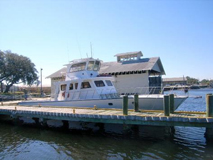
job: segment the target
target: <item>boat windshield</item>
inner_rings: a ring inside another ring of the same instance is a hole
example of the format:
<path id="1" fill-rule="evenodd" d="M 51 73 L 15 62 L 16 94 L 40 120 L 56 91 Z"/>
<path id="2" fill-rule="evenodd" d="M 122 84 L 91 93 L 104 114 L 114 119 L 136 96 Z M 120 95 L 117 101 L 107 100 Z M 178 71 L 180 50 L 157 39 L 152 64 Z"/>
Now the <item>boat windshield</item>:
<path id="1" fill-rule="evenodd" d="M 94 61 L 89 61 L 87 68 L 87 70 L 93 70 L 94 65 Z"/>
<path id="2" fill-rule="evenodd" d="M 100 69 L 100 62 L 99 61 L 95 61 L 94 68 L 94 69 L 92 70 L 97 71 Z"/>
<path id="3" fill-rule="evenodd" d="M 98 71 L 100 68 L 100 62 L 98 61 L 89 61 L 87 68 L 87 70 L 91 70 Z"/>
<path id="4" fill-rule="evenodd" d="M 73 64 L 70 69 L 70 72 L 73 72 L 85 70 L 86 64 L 86 62 L 82 62 L 84 63 Z"/>

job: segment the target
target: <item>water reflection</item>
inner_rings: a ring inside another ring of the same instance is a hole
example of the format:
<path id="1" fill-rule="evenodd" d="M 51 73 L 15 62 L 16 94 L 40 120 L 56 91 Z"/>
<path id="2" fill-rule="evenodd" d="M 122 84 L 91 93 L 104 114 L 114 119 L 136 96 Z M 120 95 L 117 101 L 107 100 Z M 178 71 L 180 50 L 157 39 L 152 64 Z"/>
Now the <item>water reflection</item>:
<path id="1" fill-rule="evenodd" d="M 144 127 L 134 128 L 140 133 L 134 132 L 134 129 L 129 133 L 121 135 L 102 131 L 100 132 L 65 131 L 51 130 L 20 126 L 15 126 L 8 124 L 6 124 L 0 121 L 0 160 L 21 159 L 32 159 L 36 160 L 45 159 L 83 159 L 87 160 L 94 159 L 213 159 L 213 143 L 206 141 L 204 136 L 205 128 L 183 127 L 175 127 L 175 131 L 173 135 L 167 133 L 163 127 Z M 180 110 L 191 110 L 190 106 L 195 110 L 205 110 L 205 94 L 211 90 L 207 90 L 191 91 L 190 89 L 189 94 L 190 98 L 180 106 Z M 107 125 L 108 131 L 117 129 L 121 126 L 111 125 Z M 202 98 L 198 99 L 193 98 L 194 95 L 202 95 Z"/>
<path id="2" fill-rule="evenodd" d="M 81 132 L 67 132 L 47 130 L 43 130 L 35 128 L 26 127 L 20 127 L 2 124 L 0 122 L 0 155 L 1 159 L 144 159 L 184 159 L 190 159 L 197 158 L 195 159 L 213 158 L 212 153 L 209 151 L 213 148 L 212 144 L 207 144 L 203 135 L 206 129 L 202 128 L 193 128 L 175 127 L 176 131 L 174 135 L 169 137 L 167 136 L 158 138 L 158 136 L 152 138 L 149 136 L 136 137 L 118 136 L 98 134 L 85 134 Z"/>

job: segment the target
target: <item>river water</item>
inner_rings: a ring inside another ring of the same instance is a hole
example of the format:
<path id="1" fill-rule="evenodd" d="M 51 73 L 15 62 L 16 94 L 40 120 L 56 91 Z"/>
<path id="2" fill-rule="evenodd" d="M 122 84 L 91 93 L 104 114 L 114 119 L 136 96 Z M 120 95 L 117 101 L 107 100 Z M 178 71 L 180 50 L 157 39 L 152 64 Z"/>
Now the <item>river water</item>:
<path id="1" fill-rule="evenodd" d="M 56 129 L 44 129 L 7 124 L 1 121 L 0 122 L 0 160 L 27 160 L 31 159 L 36 160 L 43 160 L 62 159 L 62 160 L 71 159 L 96 160 L 103 159 L 149 159 L 213 159 L 213 142 L 207 141 L 204 135 L 205 131 L 205 128 L 186 127 L 175 127 L 175 131 L 173 135 L 168 136 L 168 133 L 162 133 L 160 128 L 153 128 L 152 131 L 142 135 L 126 134 L 109 134 L 105 132 L 96 132 L 96 133 L 88 131 L 64 131 Z M 178 110 L 188 110 L 205 111 L 205 95 L 208 93 L 213 93 L 213 89 L 201 89 L 197 90 L 189 90 L 189 98 L 180 106 Z M 202 98 L 197 98 L 198 96 L 202 96 Z"/>

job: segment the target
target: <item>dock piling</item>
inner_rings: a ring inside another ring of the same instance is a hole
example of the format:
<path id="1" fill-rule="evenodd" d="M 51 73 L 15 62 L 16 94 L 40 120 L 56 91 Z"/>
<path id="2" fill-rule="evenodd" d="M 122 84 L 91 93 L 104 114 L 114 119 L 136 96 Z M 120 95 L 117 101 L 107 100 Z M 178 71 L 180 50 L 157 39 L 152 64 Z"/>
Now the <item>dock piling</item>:
<path id="1" fill-rule="evenodd" d="M 174 94 L 170 94 L 169 97 L 169 103 L 170 113 L 174 113 Z"/>
<path id="2" fill-rule="evenodd" d="M 164 116 L 169 116 L 170 114 L 170 107 L 169 103 L 170 99 L 169 101 L 169 95 L 164 95 L 163 107 L 164 111 Z"/>
<path id="3" fill-rule="evenodd" d="M 209 117 L 213 117 L 213 95 L 211 94 L 207 94 L 206 97 L 206 116 Z"/>
<path id="4" fill-rule="evenodd" d="M 128 96 L 126 95 L 124 96 L 123 97 L 123 107 L 122 105 L 123 109 L 123 115 L 128 115 Z"/>
<path id="5" fill-rule="evenodd" d="M 134 97 L 134 111 L 137 112 L 139 111 L 139 107 L 138 94 L 135 94 Z"/>

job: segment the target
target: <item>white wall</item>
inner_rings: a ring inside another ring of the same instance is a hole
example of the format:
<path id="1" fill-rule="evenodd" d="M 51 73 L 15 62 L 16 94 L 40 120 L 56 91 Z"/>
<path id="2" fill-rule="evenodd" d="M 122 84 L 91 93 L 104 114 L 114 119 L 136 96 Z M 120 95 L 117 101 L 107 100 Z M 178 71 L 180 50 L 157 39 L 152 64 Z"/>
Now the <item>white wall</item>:
<path id="1" fill-rule="evenodd" d="M 118 92 L 123 93 L 143 93 L 143 94 L 149 91 L 149 82 L 148 73 L 146 72 L 147 73 L 138 74 L 120 75 L 115 76 L 115 79 L 114 84 Z"/>

